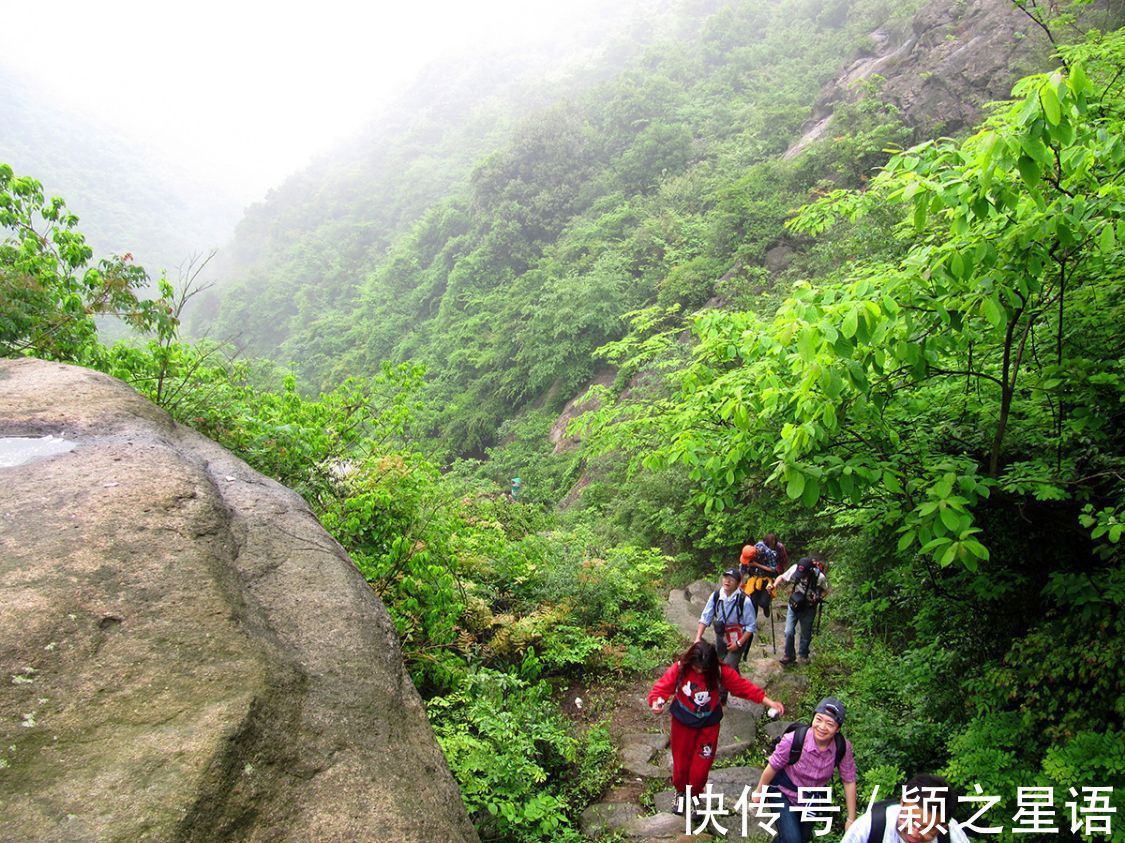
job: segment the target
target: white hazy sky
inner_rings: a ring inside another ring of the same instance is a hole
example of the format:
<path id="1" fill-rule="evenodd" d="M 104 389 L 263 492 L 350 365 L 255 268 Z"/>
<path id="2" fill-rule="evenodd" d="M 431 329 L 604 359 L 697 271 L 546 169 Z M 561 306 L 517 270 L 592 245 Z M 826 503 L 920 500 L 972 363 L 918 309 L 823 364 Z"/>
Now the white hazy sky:
<path id="1" fill-rule="evenodd" d="M 597 0 L 407 0 L 397 3 L 356 0 L 317 0 L 303 4 L 203 0 L 180 4 L 127 0 L 30 2 L 26 0 L 0 0 L 0 63 L 7 64 L 71 106 L 89 111 L 159 154 L 181 161 L 190 172 L 205 172 L 243 202 L 255 201 L 314 156 L 357 130 L 383 98 L 410 80 L 423 65 L 442 54 L 542 37 L 570 26 Z"/>

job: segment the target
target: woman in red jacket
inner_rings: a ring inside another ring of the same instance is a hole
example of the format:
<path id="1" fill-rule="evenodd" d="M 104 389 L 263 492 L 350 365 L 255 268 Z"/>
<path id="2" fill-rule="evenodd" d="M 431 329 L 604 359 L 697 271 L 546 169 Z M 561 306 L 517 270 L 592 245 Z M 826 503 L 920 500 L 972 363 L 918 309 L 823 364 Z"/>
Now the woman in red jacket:
<path id="1" fill-rule="evenodd" d="M 736 696 L 766 705 L 783 715 L 785 707 L 779 702 L 766 697 L 762 689 L 741 676 L 733 669 L 719 661 L 714 645 L 706 641 L 699 641 L 692 644 L 654 685 L 648 696 L 649 705 L 655 712 L 663 712 L 670 698 L 672 719 L 671 734 L 671 747 L 673 759 L 673 785 L 677 793 L 675 813 L 684 813 L 684 789 L 690 785 L 693 795 L 704 790 L 717 747 L 720 722 L 723 715 L 720 694 L 723 688 Z"/>

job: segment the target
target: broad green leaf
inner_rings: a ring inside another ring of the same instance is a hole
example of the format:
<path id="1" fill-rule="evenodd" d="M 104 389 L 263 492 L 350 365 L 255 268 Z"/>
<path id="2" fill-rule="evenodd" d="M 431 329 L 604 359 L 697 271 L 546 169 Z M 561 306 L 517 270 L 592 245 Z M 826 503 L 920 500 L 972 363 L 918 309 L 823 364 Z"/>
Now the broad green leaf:
<path id="1" fill-rule="evenodd" d="M 885 488 L 894 494 L 902 494 L 904 490 L 899 480 L 893 473 L 886 469 L 883 474 L 883 483 Z"/>
<path id="2" fill-rule="evenodd" d="M 1041 176 L 1040 168 L 1034 160 L 1025 154 L 1020 156 L 1017 162 L 1017 167 L 1023 180 L 1028 187 L 1034 191 L 1038 189 Z"/>
<path id="3" fill-rule="evenodd" d="M 914 229 L 920 233 L 925 227 L 927 219 L 928 208 L 927 207 L 928 203 L 924 201 L 916 201 L 913 219 Z"/>
<path id="4" fill-rule="evenodd" d="M 805 486 L 805 476 L 795 470 L 791 472 L 786 488 L 786 493 L 789 498 L 795 500 L 802 496 Z"/>
<path id="5" fill-rule="evenodd" d="M 1082 64 L 1080 63 L 1073 63 L 1070 68 L 1067 80 L 1067 84 L 1074 93 L 1078 94 L 1090 89 L 1090 85 Z"/>
<path id="6" fill-rule="evenodd" d="M 1048 84 L 1043 86 L 1040 90 L 1040 99 L 1043 107 L 1044 113 L 1049 123 L 1053 125 L 1058 125 L 1061 118 L 1061 106 L 1057 95 L 1053 87 Z"/>
<path id="7" fill-rule="evenodd" d="M 951 256 L 950 261 L 950 273 L 956 278 L 963 278 L 965 274 L 965 269 L 963 260 L 959 252 L 954 251 Z"/>
<path id="8" fill-rule="evenodd" d="M 1042 166 L 1048 165 L 1051 159 L 1051 152 L 1043 141 L 1037 137 L 1028 135 L 1021 138 L 1021 148 L 1031 157 Z"/>
<path id="9" fill-rule="evenodd" d="M 912 530 L 907 530 L 900 538 L 897 545 L 897 549 L 899 552 L 903 552 L 909 548 L 915 541 L 915 532 Z"/>
<path id="10" fill-rule="evenodd" d="M 940 512 L 941 522 L 952 532 L 959 532 L 961 523 L 961 516 L 954 510 L 950 508 L 942 508 Z"/>
<path id="11" fill-rule="evenodd" d="M 947 537 L 943 536 L 932 539 L 924 544 L 921 549 L 921 553 L 931 553 L 942 547 L 951 544 L 952 540 Z"/>
<path id="12" fill-rule="evenodd" d="M 1098 238 L 1099 249 L 1103 252 L 1108 253 L 1113 251 L 1116 243 L 1116 239 L 1113 225 L 1108 223 L 1102 227 L 1103 228 Z"/>
<path id="13" fill-rule="evenodd" d="M 814 326 L 806 326 L 801 332 L 798 338 L 798 350 L 803 359 L 811 362 L 815 358 L 818 345 L 819 333 Z"/>
<path id="14" fill-rule="evenodd" d="M 818 481 L 814 478 L 807 478 L 801 498 L 802 504 L 807 507 L 811 508 L 816 504 L 820 496 L 820 487 Z"/>
<path id="15" fill-rule="evenodd" d="M 962 544 L 968 552 L 977 558 L 985 561 L 989 560 L 990 556 L 989 550 L 979 542 L 970 538 L 969 540 L 962 542 Z"/>
<path id="16" fill-rule="evenodd" d="M 993 327 L 998 328 L 1004 323 L 1004 314 L 995 298 L 990 296 L 983 299 L 981 303 L 982 312 L 985 317 Z"/>

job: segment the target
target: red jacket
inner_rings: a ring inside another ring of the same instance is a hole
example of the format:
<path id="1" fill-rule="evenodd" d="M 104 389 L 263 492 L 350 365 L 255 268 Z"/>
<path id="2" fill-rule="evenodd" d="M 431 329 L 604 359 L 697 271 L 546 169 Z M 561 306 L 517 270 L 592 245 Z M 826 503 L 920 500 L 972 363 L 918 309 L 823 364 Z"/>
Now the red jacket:
<path id="1" fill-rule="evenodd" d="M 722 708 L 719 698 L 719 689 L 709 689 L 703 674 L 692 668 L 683 669 L 683 677 L 681 681 L 681 665 L 676 661 L 654 685 L 648 696 L 650 707 L 657 699 L 672 700 L 671 714 L 680 722 L 695 728 L 716 724 L 722 719 Z M 747 680 L 727 664 L 720 664 L 720 685 L 736 696 L 758 703 L 762 702 L 765 696 L 764 690 Z"/>

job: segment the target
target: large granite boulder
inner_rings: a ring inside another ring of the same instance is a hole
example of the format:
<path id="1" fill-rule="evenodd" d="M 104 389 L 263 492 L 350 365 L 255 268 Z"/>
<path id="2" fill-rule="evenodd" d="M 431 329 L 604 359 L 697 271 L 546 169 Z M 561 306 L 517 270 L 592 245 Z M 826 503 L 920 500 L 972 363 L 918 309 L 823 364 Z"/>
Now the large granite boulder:
<path id="1" fill-rule="evenodd" d="M 23 359 L 0 361 L 0 438 L 61 436 L 74 450 L 52 456 L 28 452 L 32 460 L 0 463 L 0 839 L 59 841 L 209 840 L 477 840 L 417 693 L 404 670 L 395 631 L 382 604 L 299 496 L 258 474 L 216 444 L 174 422 L 162 411 L 115 379 L 80 368 Z"/>

